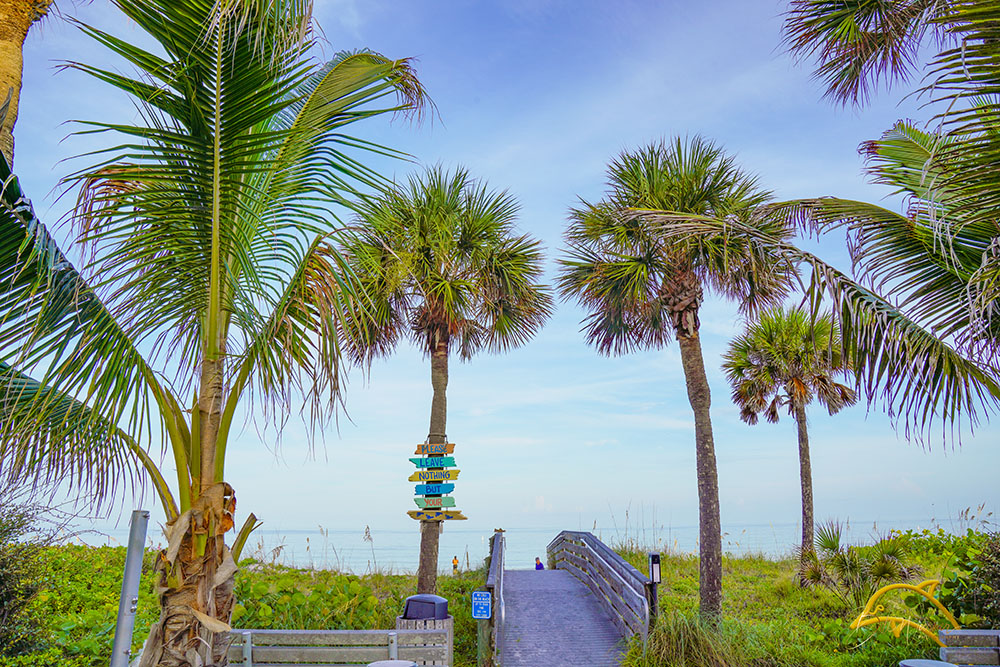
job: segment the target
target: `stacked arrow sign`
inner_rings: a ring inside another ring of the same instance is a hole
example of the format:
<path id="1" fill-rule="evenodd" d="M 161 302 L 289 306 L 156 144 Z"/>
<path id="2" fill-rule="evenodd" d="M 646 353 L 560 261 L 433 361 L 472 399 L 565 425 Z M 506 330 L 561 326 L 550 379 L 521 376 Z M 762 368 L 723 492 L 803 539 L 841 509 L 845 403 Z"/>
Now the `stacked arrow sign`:
<path id="1" fill-rule="evenodd" d="M 451 493 L 455 486 L 452 482 L 458 478 L 460 470 L 455 468 L 455 458 L 447 455 L 454 453 L 455 443 L 441 444 L 419 444 L 414 453 L 416 457 L 410 459 L 418 469 L 408 479 L 413 482 L 419 482 L 415 488 L 414 502 L 421 509 L 407 511 L 408 515 L 413 519 L 430 521 L 459 520 L 468 519 L 459 510 L 445 509 L 455 507 L 455 499 L 447 494 Z"/>

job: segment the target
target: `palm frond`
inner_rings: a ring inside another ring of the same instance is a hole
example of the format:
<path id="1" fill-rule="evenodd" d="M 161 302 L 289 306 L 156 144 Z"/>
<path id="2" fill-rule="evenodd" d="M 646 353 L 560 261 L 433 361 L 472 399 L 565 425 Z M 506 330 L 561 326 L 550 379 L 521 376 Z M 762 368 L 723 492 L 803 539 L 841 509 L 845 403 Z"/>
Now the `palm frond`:
<path id="1" fill-rule="evenodd" d="M 908 80 L 919 67 L 919 48 L 928 31 L 941 43 L 946 35 L 936 21 L 949 12 L 951 0 L 793 0 L 786 14 L 783 30 L 784 44 L 793 55 L 801 59 L 814 58 L 818 61 L 814 74 L 826 87 L 825 95 L 839 103 L 859 105 L 867 103 L 873 91 L 881 85 L 887 86 Z"/>
<path id="2" fill-rule="evenodd" d="M 718 236 L 736 234 L 743 235 L 747 243 L 767 245 L 785 261 L 811 269 L 811 278 L 807 290 L 810 309 L 815 313 L 823 301 L 827 302 L 841 331 L 841 355 L 853 369 L 858 386 L 870 404 L 880 403 L 891 417 L 919 438 L 930 434 L 932 425 L 940 423 L 945 434 L 955 435 L 964 418 L 973 427 L 984 413 L 995 409 L 1000 398 L 997 369 L 987 364 L 968 358 L 912 320 L 896 306 L 810 253 L 800 250 L 788 242 L 770 237 L 752 227 L 708 219 L 677 220 L 677 216 L 646 214 L 651 224 L 660 224 L 662 234 L 690 240 L 701 239 L 709 241 Z"/>
<path id="3" fill-rule="evenodd" d="M 17 403 L 18 420 L 5 423 L 5 443 L 26 442 L 37 448 L 48 447 L 50 451 L 35 450 L 29 460 L 62 461 L 54 468 L 66 472 L 71 483 L 94 490 L 96 501 L 113 492 L 128 474 L 105 465 L 95 465 L 93 471 L 68 463 L 75 452 L 85 456 L 88 450 L 62 443 L 53 429 L 36 438 L 13 427 L 29 429 L 34 422 L 56 424 L 60 416 L 70 413 L 67 401 L 74 401 L 73 424 L 86 435 L 124 428 L 133 442 L 148 443 L 151 436 L 151 409 L 158 402 L 171 400 L 169 392 L 158 380 L 132 342 L 132 332 L 122 328 L 61 250 L 44 224 L 38 220 L 5 161 L 0 159 L 0 318 L 0 360 L 8 371 L 4 376 L 11 384 L 0 384 L 0 393 Z M 25 382 L 31 368 L 41 371 L 40 389 L 14 396 L 15 384 Z M 37 472 L 47 476 L 53 468 L 43 465 Z M 120 459 L 112 456 L 108 462 L 121 463 Z"/>

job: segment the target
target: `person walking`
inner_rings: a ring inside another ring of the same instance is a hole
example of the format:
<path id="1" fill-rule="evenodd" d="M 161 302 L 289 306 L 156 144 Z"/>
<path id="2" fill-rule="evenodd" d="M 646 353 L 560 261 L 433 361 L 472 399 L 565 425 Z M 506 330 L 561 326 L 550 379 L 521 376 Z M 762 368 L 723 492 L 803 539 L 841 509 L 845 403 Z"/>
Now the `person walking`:
<path id="1" fill-rule="evenodd" d="M 535 557 L 535 570 L 544 570 L 544 564 L 541 562 L 539 557 Z"/>
<path id="2" fill-rule="evenodd" d="M 453 575 L 457 575 L 458 573 L 459 561 L 457 557 L 457 555 L 456 554 L 453 558 L 452 562 L 453 568 Z"/>

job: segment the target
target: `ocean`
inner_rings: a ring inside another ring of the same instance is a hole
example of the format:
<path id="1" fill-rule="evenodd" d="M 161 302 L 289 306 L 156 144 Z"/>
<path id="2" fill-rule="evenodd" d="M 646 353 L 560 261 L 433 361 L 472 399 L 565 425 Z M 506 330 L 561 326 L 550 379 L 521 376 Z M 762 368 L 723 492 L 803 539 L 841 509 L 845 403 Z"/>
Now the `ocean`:
<path id="1" fill-rule="evenodd" d="M 243 554 L 263 561 L 298 567 L 336 570 L 358 574 L 380 572 L 401 574 L 416 572 L 419 543 L 419 532 L 415 524 L 411 529 L 382 530 L 368 527 L 359 530 L 295 529 L 278 531 L 264 526 L 253 533 Z M 591 532 L 610 546 L 626 544 L 661 552 L 696 553 L 698 548 L 698 526 L 659 526 L 654 529 L 621 529 L 615 526 L 592 525 L 572 528 Z M 723 549 L 733 555 L 760 554 L 770 557 L 789 555 L 800 539 L 799 523 L 779 524 L 723 525 Z M 458 556 L 461 568 L 475 568 L 481 565 L 488 552 L 489 531 L 454 526 L 451 522 L 445 526 L 440 538 L 439 569 L 450 572 L 452 558 Z M 548 528 L 506 529 L 506 562 L 509 569 L 532 568 L 536 556 L 545 561 L 546 545 L 566 526 Z M 931 520 L 874 521 L 852 521 L 845 525 L 846 538 L 851 543 L 866 542 L 893 529 L 903 530 L 939 527 Z M 127 543 L 128 529 L 126 525 L 95 532 L 82 533 L 73 539 L 90 544 L 123 545 Z M 146 542 L 148 547 L 155 548 L 164 542 L 159 529 L 151 521 Z"/>

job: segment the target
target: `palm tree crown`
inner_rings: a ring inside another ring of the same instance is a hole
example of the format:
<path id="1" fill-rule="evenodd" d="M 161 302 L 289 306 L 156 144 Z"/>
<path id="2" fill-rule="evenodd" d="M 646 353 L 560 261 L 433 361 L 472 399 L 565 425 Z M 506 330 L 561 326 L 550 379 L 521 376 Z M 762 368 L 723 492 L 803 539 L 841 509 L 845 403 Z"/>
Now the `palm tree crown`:
<path id="1" fill-rule="evenodd" d="M 836 374 L 849 374 L 840 351 L 839 332 L 830 315 L 825 313 L 813 318 L 802 309 L 773 308 L 762 312 L 757 319 L 749 324 L 744 334 L 735 339 L 724 356 L 723 368 L 732 387 L 734 403 L 741 409 L 741 418 L 749 424 L 755 424 L 762 413 L 771 424 L 778 421 L 780 408 L 784 407 L 793 415 L 797 406 L 804 406 L 816 400 L 826 407 L 831 415 L 856 402 L 856 394 L 853 388 L 835 381 Z"/>
<path id="2" fill-rule="evenodd" d="M 514 231 L 518 205 L 509 193 L 490 190 L 486 184 L 474 181 L 463 168 L 449 172 L 433 166 L 421 177 L 411 177 L 407 185 L 388 189 L 382 196 L 363 204 L 357 218 L 360 232 L 346 244 L 346 250 L 365 295 L 370 298 L 376 315 L 366 321 L 368 328 L 352 350 L 358 358 L 389 354 L 401 336 L 407 335 L 429 356 L 441 346 L 467 360 L 479 351 L 501 352 L 529 341 L 552 313 L 552 299 L 546 288 L 538 283 L 543 268 L 540 243 Z"/>
<path id="3" fill-rule="evenodd" d="M 756 178 L 739 169 L 734 159 L 709 141 L 696 137 L 686 141 L 678 138 L 619 155 L 608 167 L 609 193 L 604 201 L 572 209 L 566 236 L 569 248 L 557 285 L 564 295 L 577 297 L 590 311 L 584 326 L 588 341 L 604 354 L 615 354 L 667 344 L 674 335 L 694 335 L 699 327 L 697 312 L 703 298 L 703 287 L 710 287 L 748 311 L 780 300 L 786 295 L 791 272 L 764 248 L 746 245 L 738 250 L 724 239 L 711 243 L 689 242 L 661 233 L 659 222 L 691 220 L 743 221 L 781 239 L 791 235 L 791 226 L 776 216 L 761 215 L 762 206 L 770 200 L 770 193 L 761 188 Z M 656 223 L 649 214 L 657 214 Z"/>

